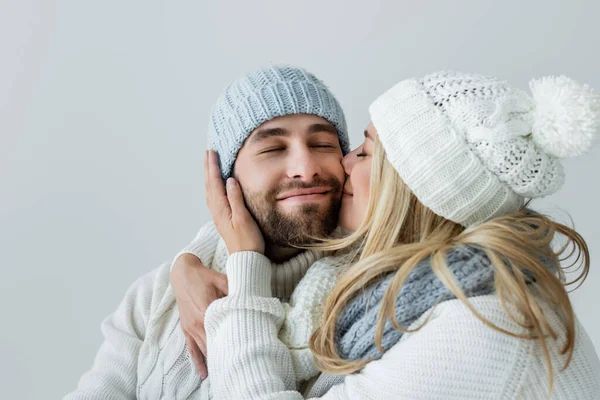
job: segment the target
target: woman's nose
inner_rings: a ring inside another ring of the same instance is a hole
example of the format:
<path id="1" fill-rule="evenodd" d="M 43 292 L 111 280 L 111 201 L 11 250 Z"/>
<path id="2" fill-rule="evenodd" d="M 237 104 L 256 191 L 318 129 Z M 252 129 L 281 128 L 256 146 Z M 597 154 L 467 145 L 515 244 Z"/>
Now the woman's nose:
<path id="1" fill-rule="evenodd" d="M 359 149 L 360 148 L 357 148 L 343 157 L 342 161 L 342 165 L 347 175 L 350 175 L 352 168 L 356 161 L 357 157 L 356 155 Z"/>

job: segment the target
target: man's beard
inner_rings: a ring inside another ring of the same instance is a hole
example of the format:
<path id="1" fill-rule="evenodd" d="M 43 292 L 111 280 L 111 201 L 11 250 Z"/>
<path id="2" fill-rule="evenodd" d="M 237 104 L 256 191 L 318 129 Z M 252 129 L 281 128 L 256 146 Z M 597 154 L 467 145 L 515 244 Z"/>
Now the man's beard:
<path id="1" fill-rule="evenodd" d="M 323 238 L 333 232 L 337 226 L 341 202 L 342 183 L 336 177 L 332 176 L 325 179 L 317 178 L 310 183 L 297 182 L 272 188 L 266 192 L 251 192 L 243 190 L 245 200 L 248 210 L 258 224 L 263 234 L 266 244 L 284 247 L 296 246 L 314 242 L 315 238 Z M 281 193 L 295 189 L 306 189 L 320 186 L 330 187 L 332 198 L 328 208 L 322 210 L 320 204 L 305 204 L 298 206 L 293 215 L 289 215 L 282 212 L 277 208 L 277 196 Z"/>

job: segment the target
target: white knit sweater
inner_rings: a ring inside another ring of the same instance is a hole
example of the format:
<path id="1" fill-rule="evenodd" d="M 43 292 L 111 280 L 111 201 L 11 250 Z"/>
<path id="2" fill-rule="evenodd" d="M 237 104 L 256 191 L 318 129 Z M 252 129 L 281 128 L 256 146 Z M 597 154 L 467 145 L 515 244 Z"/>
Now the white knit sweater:
<path id="1" fill-rule="evenodd" d="M 549 392 L 547 368 L 540 344 L 534 341 L 518 339 L 489 328 L 478 319 L 458 299 L 439 304 L 427 324 L 416 333 L 408 333 L 379 360 L 371 362 L 360 372 L 346 377 L 344 383 L 335 386 L 320 398 L 328 399 L 545 399 Z M 267 258 L 257 253 L 241 252 L 230 256 L 227 263 L 229 296 L 216 301 L 207 310 L 205 322 L 208 342 L 210 387 L 214 399 L 303 399 L 295 384 L 293 363 L 289 349 L 278 338 L 278 330 L 285 317 L 285 309 L 277 300 L 270 297 L 270 266 Z M 558 353 L 556 343 L 549 341 L 553 365 L 556 370 L 553 399 L 584 400 L 600 399 L 600 362 L 591 341 L 577 320 L 575 348 L 571 363 L 565 371 L 559 372 L 566 359 Z M 514 332 L 523 332 L 522 328 L 509 318 L 495 295 L 470 298 L 471 304 L 483 315 L 499 326 Z M 559 318 L 547 307 L 544 311 L 555 331 L 561 332 Z M 420 326 L 428 312 L 409 328 Z"/>
<path id="2" fill-rule="evenodd" d="M 103 321 L 101 327 L 104 339 L 91 369 L 81 377 L 76 390 L 64 399 L 124 400 L 135 399 L 207 399 L 210 376 L 204 383 L 196 371 L 186 345 L 184 336 L 179 324 L 179 315 L 172 289 L 169 283 L 170 264 L 165 264 L 137 280 L 128 290 L 118 309 Z M 288 347 L 291 363 L 296 372 L 294 377 L 299 383 L 319 374 L 307 344 L 311 334 L 321 321 L 324 300 L 333 286 L 337 272 L 332 258 L 320 258 L 323 254 L 306 251 L 280 265 L 268 263 L 269 278 L 272 285 L 269 289 L 269 294 L 276 293 L 280 298 L 289 299 L 289 303 L 277 302 L 284 316 L 278 323 L 279 341 Z M 226 247 L 212 223 L 202 228 L 192 243 L 181 252 L 196 254 L 207 266 L 224 273 L 228 255 Z M 214 356 L 209 353 L 207 359 L 209 364 Z"/>

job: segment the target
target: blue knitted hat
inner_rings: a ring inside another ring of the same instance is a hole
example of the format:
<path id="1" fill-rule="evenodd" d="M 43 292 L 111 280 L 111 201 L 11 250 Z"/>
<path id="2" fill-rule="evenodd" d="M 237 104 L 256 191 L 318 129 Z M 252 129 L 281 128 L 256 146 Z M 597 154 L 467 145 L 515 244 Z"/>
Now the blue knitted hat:
<path id="1" fill-rule="evenodd" d="M 312 74 L 303 69 L 287 66 L 274 66 L 252 72 L 236 80 L 227 87 L 214 106 L 212 110 L 208 134 L 208 148 L 216 151 L 219 155 L 221 170 L 224 179 L 231 176 L 236 157 L 245 140 L 251 132 L 265 122 L 281 116 L 296 114 L 312 114 L 323 118 L 332 124 L 337 130 L 341 147 L 344 154 L 349 153 L 349 142 L 345 118 L 342 108 L 329 89 Z"/>

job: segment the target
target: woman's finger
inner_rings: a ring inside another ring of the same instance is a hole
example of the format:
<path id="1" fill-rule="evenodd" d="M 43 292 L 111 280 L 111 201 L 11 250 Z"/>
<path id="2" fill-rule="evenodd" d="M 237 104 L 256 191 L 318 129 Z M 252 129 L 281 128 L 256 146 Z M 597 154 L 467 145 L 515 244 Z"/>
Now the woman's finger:
<path id="1" fill-rule="evenodd" d="M 214 197 L 211 185 L 211 178 L 210 169 L 211 167 L 209 161 L 209 153 L 208 149 L 205 153 L 204 165 L 205 183 L 205 188 L 207 204 L 210 210 L 213 205 L 213 199 Z"/>
<path id="2" fill-rule="evenodd" d="M 213 218 L 221 218 L 224 216 L 231 217 L 231 210 L 219 168 L 217 154 L 212 150 L 208 152 L 208 189 L 210 202 L 209 207 Z"/>
<path id="3" fill-rule="evenodd" d="M 241 189 L 236 179 L 234 178 L 228 178 L 226 185 L 227 198 L 232 212 L 232 217 L 244 217 L 249 213 L 246 207 Z"/>
<path id="4" fill-rule="evenodd" d="M 216 276 L 214 278 L 213 282 L 214 284 L 217 288 L 223 295 L 227 295 L 228 293 L 228 282 L 227 277 L 225 274 L 219 273 L 215 271 L 216 272 Z"/>
<path id="5" fill-rule="evenodd" d="M 197 371 L 198 371 L 203 379 L 205 379 L 207 375 L 207 369 L 204 356 L 199 347 L 193 338 L 188 334 L 184 332 L 184 334 L 187 345 L 189 351 Z"/>
<path id="6" fill-rule="evenodd" d="M 205 194 L 206 202 L 208 205 L 209 201 L 209 179 L 208 170 L 209 166 L 208 161 L 208 151 L 205 151 L 204 165 L 204 169 L 205 189 Z"/>
<path id="7" fill-rule="evenodd" d="M 206 355 L 207 350 L 206 347 L 206 338 L 205 329 L 202 329 L 198 332 L 197 337 L 197 343 L 199 347 L 202 354 Z"/>
<path id="8" fill-rule="evenodd" d="M 213 182 L 213 176 L 214 174 L 212 170 L 213 166 L 210 159 L 211 157 L 210 151 L 206 151 L 205 156 L 205 180 L 206 191 L 208 202 L 209 207 L 214 204 L 215 194 L 215 190 Z"/>
<path id="9" fill-rule="evenodd" d="M 227 275 L 208 268 L 205 272 L 208 276 L 205 281 L 211 284 L 224 295 L 228 295 L 228 284 Z"/>
<path id="10" fill-rule="evenodd" d="M 192 333 L 191 334 L 200 352 L 201 353 L 205 356 L 207 351 L 206 347 L 206 343 L 204 327 L 202 326 L 203 327 L 199 330 L 201 331 L 196 331 Z"/>

